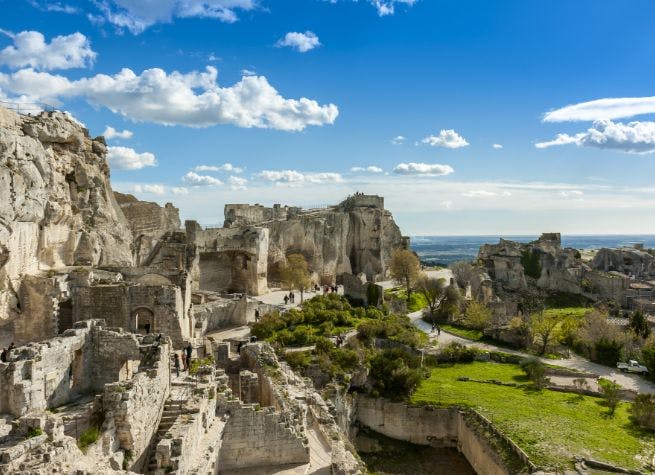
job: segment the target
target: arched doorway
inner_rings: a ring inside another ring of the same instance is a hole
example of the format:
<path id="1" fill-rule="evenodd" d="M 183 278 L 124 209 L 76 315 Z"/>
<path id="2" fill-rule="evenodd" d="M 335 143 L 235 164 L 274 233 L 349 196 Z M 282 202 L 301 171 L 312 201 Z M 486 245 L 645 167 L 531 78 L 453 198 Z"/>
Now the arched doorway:
<path id="1" fill-rule="evenodd" d="M 151 333 L 155 331 L 154 323 L 154 313 L 149 309 L 145 307 L 141 307 L 134 311 L 132 320 L 133 322 L 133 327 L 137 333 L 144 334 Z"/>

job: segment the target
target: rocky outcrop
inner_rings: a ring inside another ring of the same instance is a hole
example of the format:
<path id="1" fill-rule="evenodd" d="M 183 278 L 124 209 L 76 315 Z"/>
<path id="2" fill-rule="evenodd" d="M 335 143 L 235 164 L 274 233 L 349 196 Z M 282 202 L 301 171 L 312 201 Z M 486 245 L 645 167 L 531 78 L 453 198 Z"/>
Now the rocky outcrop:
<path id="1" fill-rule="evenodd" d="M 82 265 L 132 264 L 131 247 L 132 236 L 126 220 L 114 198 L 109 181 L 109 169 L 106 159 L 106 146 L 102 137 L 91 139 L 86 129 L 68 115 L 61 112 L 43 112 L 36 116 L 24 116 L 0 107 L 0 321 L 18 317 L 21 312 L 18 298 L 22 277 L 65 266 Z"/>
<path id="2" fill-rule="evenodd" d="M 316 279 L 333 282 L 337 275 L 344 273 L 358 274 L 363 272 L 369 281 L 381 280 L 387 277 L 392 253 L 396 250 L 408 247 L 408 238 L 403 237 L 390 212 L 384 209 L 383 197 L 357 194 L 348 198 L 338 205 L 323 209 L 303 210 L 299 208 L 275 205 L 272 209 L 257 205 L 225 205 L 225 225 L 231 227 L 253 225 L 267 228 L 269 232 L 268 267 L 270 279 L 275 280 L 275 266 L 284 262 L 287 256 L 293 253 L 300 253 L 305 257 Z"/>
<path id="3" fill-rule="evenodd" d="M 644 250 L 638 247 L 633 248 L 628 248 L 612 249 L 604 248 L 599 250 L 594 257 L 591 263 L 591 267 L 596 270 L 608 272 L 615 271 L 638 278 L 642 278 L 647 279 L 655 277 L 655 256 Z"/>
<path id="4" fill-rule="evenodd" d="M 127 220 L 134 239 L 133 251 L 135 265 L 142 265 L 162 236 L 169 231 L 176 231 L 180 229 L 179 209 L 171 203 L 167 203 L 162 207 L 153 202 L 140 201 L 132 195 L 114 192 L 115 198 Z"/>

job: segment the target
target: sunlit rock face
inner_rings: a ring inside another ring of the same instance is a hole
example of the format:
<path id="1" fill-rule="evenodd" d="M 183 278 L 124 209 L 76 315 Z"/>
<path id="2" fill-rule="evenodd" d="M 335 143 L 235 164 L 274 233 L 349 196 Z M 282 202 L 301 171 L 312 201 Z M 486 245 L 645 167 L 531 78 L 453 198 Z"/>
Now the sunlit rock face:
<path id="1" fill-rule="evenodd" d="M 0 320 L 13 319 L 21 314 L 18 298 L 23 276 L 46 274 L 48 270 L 74 265 L 132 265 L 132 236 L 127 222 L 113 195 L 109 181 L 109 169 L 106 157 L 106 146 L 103 137 L 92 139 L 85 128 L 64 112 L 43 112 L 35 116 L 20 115 L 0 107 Z"/>

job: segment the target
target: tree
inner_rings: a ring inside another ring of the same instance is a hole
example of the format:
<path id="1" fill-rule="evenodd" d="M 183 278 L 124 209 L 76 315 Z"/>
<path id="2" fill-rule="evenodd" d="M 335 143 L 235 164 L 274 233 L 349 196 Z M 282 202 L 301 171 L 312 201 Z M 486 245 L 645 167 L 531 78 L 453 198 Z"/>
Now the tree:
<path id="1" fill-rule="evenodd" d="M 451 285 L 446 287 L 445 296 L 440 305 L 437 311 L 437 318 L 443 321 L 447 321 L 450 319 L 455 320 L 460 317 L 463 300 L 461 293 L 456 285 Z"/>
<path id="2" fill-rule="evenodd" d="M 641 351 L 643 364 L 647 367 L 650 374 L 655 374 L 655 342 L 652 338 L 643 346 Z"/>
<path id="3" fill-rule="evenodd" d="M 539 355 L 543 355 L 546 351 L 549 345 L 555 338 L 557 334 L 557 329 L 561 322 L 561 320 L 557 314 L 548 314 L 544 311 L 531 315 L 529 326 L 533 341 L 537 343 Z"/>
<path id="4" fill-rule="evenodd" d="M 303 302 L 304 296 L 304 291 L 311 285 L 310 276 L 308 269 L 308 265 L 303 255 L 298 253 L 287 256 L 287 264 L 281 268 L 280 274 L 283 282 L 291 289 L 296 288 L 301 292 L 301 303 Z"/>
<path id="5" fill-rule="evenodd" d="M 640 427 L 651 431 L 655 431 L 655 395 L 642 393 L 637 395 L 635 401 L 631 406 L 631 410 L 633 422 Z"/>
<path id="6" fill-rule="evenodd" d="M 550 381 L 546 374 L 546 367 L 538 358 L 530 357 L 522 360 L 519 364 L 521 368 L 526 374 L 529 380 L 531 380 L 536 388 L 540 390 L 547 386 Z"/>
<path id="7" fill-rule="evenodd" d="M 447 294 L 446 290 L 447 288 L 445 279 L 430 277 L 424 273 L 418 280 L 417 288 L 418 292 L 424 296 L 427 302 L 432 321 L 434 322 L 436 312 L 443 302 Z"/>
<path id="8" fill-rule="evenodd" d="M 399 283 L 400 283 L 406 287 L 407 300 L 409 301 L 412 288 L 414 285 L 420 274 L 420 265 L 418 257 L 413 252 L 403 249 L 395 251 L 392 256 L 390 267 L 391 276 Z"/>
<path id="9" fill-rule="evenodd" d="M 612 381 L 606 379 L 600 378 L 599 383 L 604 401 L 604 405 L 608 407 L 609 415 L 614 415 L 616 409 L 620 400 L 619 393 L 620 385 Z"/>
<path id="10" fill-rule="evenodd" d="M 637 310 L 631 314 L 629 323 L 630 329 L 634 332 L 636 336 L 646 338 L 650 335 L 650 328 L 647 319 L 641 311 Z"/>
<path id="11" fill-rule="evenodd" d="M 459 287 L 465 289 L 470 282 L 475 273 L 475 267 L 470 263 L 466 261 L 457 261 L 450 264 L 449 267 L 451 270 Z"/>
<path id="12" fill-rule="evenodd" d="M 490 323 L 492 314 L 490 309 L 486 305 L 474 299 L 467 304 L 462 323 L 467 327 L 479 330 L 485 329 Z"/>

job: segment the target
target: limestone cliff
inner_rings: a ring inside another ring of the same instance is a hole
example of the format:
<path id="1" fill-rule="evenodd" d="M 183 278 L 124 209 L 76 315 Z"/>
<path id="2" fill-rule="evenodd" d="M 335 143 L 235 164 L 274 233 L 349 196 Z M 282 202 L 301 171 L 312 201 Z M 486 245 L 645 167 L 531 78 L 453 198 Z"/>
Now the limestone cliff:
<path id="1" fill-rule="evenodd" d="M 167 203 L 162 207 L 153 202 L 140 201 L 132 195 L 114 192 L 115 197 L 129 224 L 134 240 L 133 250 L 135 265 L 141 265 L 149 255 L 153 248 L 163 235 L 170 231 L 176 231 L 180 229 L 179 209 L 174 207 L 172 203 Z"/>
<path id="2" fill-rule="evenodd" d="M 131 247 L 132 237 L 127 221 L 115 200 L 109 182 L 109 169 L 106 159 L 106 147 L 103 138 L 91 139 L 87 130 L 64 112 L 43 112 L 36 116 L 20 115 L 0 107 L 0 320 L 10 318 L 20 313 L 17 297 L 23 276 L 38 274 L 45 270 L 74 265 L 132 265 Z"/>
<path id="3" fill-rule="evenodd" d="M 391 256 L 394 250 L 407 247 L 409 238 L 403 237 L 390 212 L 384 209 L 383 197 L 357 194 L 348 198 L 338 205 L 322 209 L 304 210 L 300 208 L 276 205 L 272 208 L 266 208 L 259 205 L 225 205 L 225 227 L 248 226 L 261 226 L 269 229 L 269 247 L 268 252 L 269 278 L 275 281 L 275 269 L 277 264 L 285 260 L 291 253 L 301 253 L 307 259 L 310 269 L 317 278 L 332 282 L 340 273 L 365 274 L 370 281 L 386 279 Z"/>

